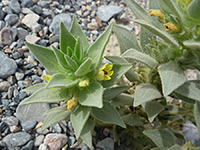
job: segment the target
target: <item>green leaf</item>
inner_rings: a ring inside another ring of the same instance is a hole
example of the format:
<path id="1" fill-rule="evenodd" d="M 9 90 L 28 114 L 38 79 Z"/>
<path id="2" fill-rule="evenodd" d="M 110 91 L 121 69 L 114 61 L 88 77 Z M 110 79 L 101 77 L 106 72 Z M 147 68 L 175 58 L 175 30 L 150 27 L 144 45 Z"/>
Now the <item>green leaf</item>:
<path id="1" fill-rule="evenodd" d="M 150 138 L 161 150 L 165 150 L 165 149 L 169 148 L 175 144 L 176 144 L 175 141 L 174 135 L 169 131 L 165 130 L 161 130 L 156 129 L 152 130 L 148 130 L 144 131 L 144 134 Z"/>
<path id="2" fill-rule="evenodd" d="M 80 104 L 84 106 L 88 106 L 102 108 L 103 106 L 102 98 L 103 92 L 103 88 L 101 84 L 97 82 L 91 82 L 89 85 L 89 86 L 83 88 L 83 90 L 81 92 L 78 100 Z"/>
<path id="3" fill-rule="evenodd" d="M 41 89 L 32 94 L 32 95 L 21 102 L 20 105 L 30 104 L 35 103 L 56 103 L 64 100 L 67 99 L 68 95 L 68 90 L 66 89 L 62 89 L 58 88 L 52 89 L 41 88 Z"/>
<path id="4" fill-rule="evenodd" d="M 112 25 L 111 23 L 104 33 L 100 36 L 98 38 L 89 48 L 87 51 L 88 58 L 89 56 L 92 60 L 93 68 L 96 68 L 99 64 L 102 58 L 102 56 L 104 52 L 104 50 L 108 42 L 110 35 L 112 31 Z"/>
<path id="5" fill-rule="evenodd" d="M 200 132 L 200 102 L 198 102 L 196 101 L 194 109 L 194 115 L 196 124 L 199 132 Z"/>
<path id="6" fill-rule="evenodd" d="M 82 76 L 88 73 L 89 70 L 91 66 L 92 62 L 91 58 L 87 58 L 79 67 L 76 71 L 75 74 L 77 76 Z"/>
<path id="7" fill-rule="evenodd" d="M 113 69 L 111 69 L 115 72 L 114 73 L 111 77 L 111 79 L 106 81 L 102 81 L 102 85 L 105 87 L 108 87 L 116 83 L 122 76 L 123 75 L 129 70 L 132 68 L 132 64 L 113 64 Z"/>
<path id="8" fill-rule="evenodd" d="M 80 40 L 80 44 L 81 50 L 82 48 L 85 53 L 86 51 L 87 50 L 89 46 L 88 41 L 86 36 L 82 30 L 79 24 L 78 25 L 78 21 L 75 16 L 74 14 L 72 24 L 70 31 L 74 36 L 74 37 L 78 38 L 79 36 Z"/>
<path id="9" fill-rule="evenodd" d="M 30 94 L 32 94 L 37 91 L 46 86 L 46 83 L 39 83 L 34 85 L 33 85 L 29 87 L 22 90 L 22 92 L 26 92 Z"/>
<path id="10" fill-rule="evenodd" d="M 31 44 L 27 42 L 25 42 L 25 44 L 37 59 L 45 68 L 46 69 L 51 73 L 53 74 L 56 73 L 64 72 L 64 70 L 59 64 L 54 53 L 51 49 L 45 48 L 37 45 Z"/>
<path id="11" fill-rule="evenodd" d="M 133 105 L 133 99 L 134 101 L 133 96 L 133 95 L 128 94 L 124 93 L 121 94 L 112 100 L 111 102 L 115 107 L 127 105 Z"/>
<path id="12" fill-rule="evenodd" d="M 198 41 L 186 41 L 182 43 L 184 44 L 184 45 L 192 50 L 198 50 L 199 52 L 200 48 L 200 42 Z"/>
<path id="13" fill-rule="evenodd" d="M 200 20 L 200 14 L 199 16 L 200 12 L 200 1 L 198 0 L 192 0 L 187 9 L 188 15 L 194 19 L 198 20 L 199 22 Z"/>
<path id="14" fill-rule="evenodd" d="M 157 99 L 162 97 L 161 93 L 159 91 L 154 85 L 147 83 L 142 83 L 144 84 L 140 84 L 136 86 L 136 88 L 134 98 L 134 102 L 133 106 L 136 107 L 144 103 Z"/>
<path id="15" fill-rule="evenodd" d="M 75 109 L 74 108 L 74 112 L 71 114 L 70 119 L 72 123 L 72 125 L 75 131 L 76 138 L 78 139 L 88 119 L 90 115 L 90 109 L 89 107 L 85 107 L 80 105 Z"/>
<path id="16" fill-rule="evenodd" d="M 69 67 L 67 63 L 63 53 L 54 46 L 52 44 L 52 48 L 57 59 L 59 64 L 61 65 L 59 66 L 61 66 L 65 69 L 69 69 Z"/>
<path id="17" fill-rule="evenodd" d="M 170 62 L 163 64 L 158 67 L 158 71 L 160 75 L 162 84 L 162 88 L 164 96 L 168 96 L 170 94 L 176 89 L 179 87 L 186 81 L 186 76 L 185 78 L 184 72 L 180 67 L 179 65 L 172 61 L 170 61 Z"/>
<path id="18" fill-rule="evenodd" d="M 75 57 L 77 58 L 77 61 L 79 61 L 83 59 L 83 52 L 81 48 L 80 47 L 80 40 L 79 37 L 76 41 L 76 44 L 74 50 Z"/>
<path id="19" fill-rule="evenodd" d="M 128 114 L 127 114 L 123 116 L 122 117 L 123 120 L 127 125 L 132 126 L 143 126 L 143 123 L 139 116 L 135 114 L 130 113 Z"/>
<path id="20" fill-rule="evenodd" d="M 175 144 L 175 145 L 167 149 L 168 150 L 182 150 L 182 149 L 179 145 Z"/>
<path id="21" fill-rule="evenodd" d="M 115 124 L 120 126 L 124 128 L 126 128 L 126 126 L 120 116 L 120 115 L 116 109 L 110 102 L 106 101 L 104 101 L 103 106 L 103 108 L 99 108 L 101 109 L 93 107 L 92 110 L 92 114 L 94 117 L 95 118 L 100 121 L 107 123 Z"/>
<path id="22" fill-rule="evenodd" d="M 123 92 L 124 92 L 130 88 L 129 86 L 119 86 L 117 87 L 113 87 L 105 89 L 103 95 L 103 99 L 108 100 L 112 100 L 113 99 Z"/>
<path id="23" fill-rule="evenodd" d="M 94 129 L 95 125 L 94 121 L 93 121 L 90 119 L 89 118 L 85 125 L 82 131 L 80 136 L 81 138 L 84 142 L 85 143 L 91 148 L 92 146 L 92 133 Z"/>
<path id="24" fill-rule="evenodd" d="M 70 117 L 71 112 L 70 112 L 65 108 L 60 107 L 56 107 L 54 108 L 48 113 L 47 114 L 46 119 L 45 117 L 44 123 L 41 129 L 42 130 L 43 130 L 59 122 L 64 120 L 68 120 Z"/>
<path id="25" fill-rule="evenodd" d="M 64 24 L 64 23 L 61 22 L 60 25 L 60 47 L 61 51 L 65 54 L 67 54 L 67 48 L 68 46 L 73 49 L 74 49 L 76 42 L 76 40 L 73 36 L 68 30 Z"/>
<path id="26" fill-rule="evenodd" d="M 144 27 L 144 28 L 148 30 L 154 34 L 160 37 L 166 42 L 169 44 L 170 44 L 178 48 L 179 48 L 179 45 L 177 41 L 169 34 L 164 31 L 163 31 L 148 23 L 147 21 L 143 20 L 135 20 L 135 22 L 139 24 Z"/>
<path id="27" fill-rule="evenodd" d="M 78 69 L 78 65 L 75 60 L 74 60 L 68 56 L 66 55 L 65 54 L 66 62 L 67 62 L 69 67 L 73 70 L 76 71 Z"/>
<path id="28" fill-rule="evenodd" d="M 148 55 L 138 51 L 134 49 L 130 49 L 127 51 L 123 54 L 122 53 L 122 57 L 132 59 L 138 61 L 139 61 L 145 64 L 151 68 L 155 69 L 156 66 L 157 68 L 158 63 L 157 61 Z"/>
<path id="29" fill-rule="evenodd" d="M 72 57 L 73 53 L 73 51 L 68 45 L 67 50 L 67 56 Z"/>
<path id="30" fill-rule="evenodd" d="M 46 88 L 55 88 L 60 87 L 65 88 L 63 87 L 68 88 L 72 87 L 78 83 L 78 79 L 74 79 L 70 77 L 63 74 L 54 74 L 51 78 L 47 85 L 46 84 Z"/>
<path id="31" fill-rule="evenodd" d="M 125 28 L 118 25 L 114 25 L 113 28 L 117 38 L 120 46 L 120 50 L 121 54 L 124 53 L 127 49 L 134 48 L 138 50 L 139 51 L 141 51 L 141 49 L 137 41 L 137 39 L 135 35 L 131 32 Z"/>
<path id="32" fill-rule="evenodd" d="M 150 101 L 152 102 L 148 102 L 144 104 L 143 103 L 143 107 L 146 113 L 147 113 L 148 119 L 150 122 L 154 122 L 153 121 L 159 114 L 161 112 L 164 110 L 164 107 L 159 103 L 155 101 Z"/>

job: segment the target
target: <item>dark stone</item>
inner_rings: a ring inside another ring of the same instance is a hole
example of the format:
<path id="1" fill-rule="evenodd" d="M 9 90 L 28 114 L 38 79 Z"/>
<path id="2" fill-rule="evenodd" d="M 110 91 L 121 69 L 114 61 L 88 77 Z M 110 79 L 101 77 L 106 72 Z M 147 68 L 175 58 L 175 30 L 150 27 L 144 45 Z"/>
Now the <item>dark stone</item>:
<path id="1" fill-rule="evenodd" d="M 22 28 L 18 28 L 17 31 L 17 37 L 20 39 L 24 40 L 27 35 L 28 35 L 28 31 Z"/>
<path id="2" fill-rule="evenodd" d="M 17 28 L 16 29 L 15 27 L 10 29 L 11 31 L 11 33 L 13 41 L 16 39 L 17 35 Z"/>
<path id="3" fill-rule="evenodd" d="M 26 145 L 21 148 L 21 150 L 32 150 L 33 148 L 34 143 L 31 139 L 31 141 L 29 141 Z"/>
<path id="4" fill-rule="evenodd" d="M 22 1 L 21 6 L 23 7 L 27 7 L 28 8 L 33 6 L 34 4 L 32 0 L 20 0 Z"/>
<path id="5" fill-rule="evenodd" d="M 3 20 L 0 20 L 0 31 L 4 28 L 6 24 L 5 23 Z"/>
<path id="6" fill-rule="evenodd" d="M 6 15 L 5 19 L 4 17 L 5 22 L 9 25 L 14 25 L 18 20 L 18 16 L 15 14 L 10 14 Z"/>
<path id="7" fill-rule="evenodd" d="M 42 7 L 35 5 L 34 5 L 32 9 L 33 11 L 39 15 L 41 15 L 43 11 L 42 8 Z"/>
<path id="8" fill-rule="evenodd" d="M 18 52 L 14 52 L 12 55 L 14 59 L 19 59 L 20 57 L 19 53 Z"/>
<path id="9" fill-rule="evenodd" d="M 2 122 L 4 122 L 10 126 L 17 126 L 19 122 L 19 121 L 16 117 L 12 116 L 10 117 L 6 117 L 2 119 Z"/>

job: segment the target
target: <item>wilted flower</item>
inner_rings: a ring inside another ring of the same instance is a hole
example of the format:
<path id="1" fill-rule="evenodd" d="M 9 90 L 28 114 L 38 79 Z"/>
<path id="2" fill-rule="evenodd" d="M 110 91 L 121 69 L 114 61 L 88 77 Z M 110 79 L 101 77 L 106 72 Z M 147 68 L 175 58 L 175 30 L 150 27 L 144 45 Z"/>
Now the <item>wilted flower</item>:
<path id="1" fill-rule="evenodd" d="M 149 16 L 156 16 L 160 19 L 162 19 L 160 20 L 164 19 L 164 15 L 161 10 L 157 10 L 151 9 L 153 10 L 149 10 Z"/>
<path id="2" fill-rule="evenodd" d="M 73 99 L 69 99 L 71 100 L 68 100 L 66 105 L 65 108 L 69 111 L 71 111 L 77 104 L 77 100 Z"/>
<path id="3" fill-rule="evenodd" d="M 166 27 L 166 31 L 173 31 L 178 32 L 179 31 L 179 27 L 173 23 L 171 22 L 169 22 L 163 25 Z"/>

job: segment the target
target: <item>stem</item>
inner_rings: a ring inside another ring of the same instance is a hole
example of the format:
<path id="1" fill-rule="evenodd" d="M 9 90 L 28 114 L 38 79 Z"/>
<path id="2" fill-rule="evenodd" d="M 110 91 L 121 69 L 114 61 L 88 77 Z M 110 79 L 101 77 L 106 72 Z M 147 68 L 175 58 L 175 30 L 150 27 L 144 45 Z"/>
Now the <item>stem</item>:
<path id="1" fill-rule="evenodd" d="M 118 139 L 117 126 L 115 125 L 113 125 L 113 130 L 114 138 L 114 142 L 117 142 L 118 140 Z"/>

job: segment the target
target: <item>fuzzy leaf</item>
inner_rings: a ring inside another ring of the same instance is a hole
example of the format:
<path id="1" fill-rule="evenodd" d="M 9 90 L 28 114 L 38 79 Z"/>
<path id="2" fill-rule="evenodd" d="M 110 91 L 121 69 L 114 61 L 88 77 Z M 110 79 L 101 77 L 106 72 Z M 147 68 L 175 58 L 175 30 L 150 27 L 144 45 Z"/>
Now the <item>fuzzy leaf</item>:
<path id="1" fill-rule="evenodd" d="M 102 56 L 104 52 L 104 50 L 108 42 L 110 35 L 112 31 L 112 25 L 111 23 L 104 33 L 100 36 L 98 38 L 89 48 L 87 52 L 88 58 L 89 56 L 92 60 L 93 68 L 96 68 L 99 64 L 101 62 Z"/>
<path id="2" fill-rule="evenodd" d="M 198 102 L 196 101 L 194 109 L 194 115 L 196 124 L 199 132 L 200 132 L 200 102 Z"/>
<path id="3" fill-rule="evenodd" d="M 89 86 L 83 88 L 81 92 L 78 100 L 80 104 L 84 106 L 88 106 L 102 108 L 103 106 L 102 98 L 103 92 L 103 88 L 101 84 L 97 82 L 91 82 L 89 85 Z"/>
<path id="4" fill-rule="evenodd" d="M 164 96 L 168 96 L 170 94 L 176 89 L 182 85 L 186 80 L 186 78 L 184 74 L 184 72 L 179 66 L 179 65 L 172 61 L 169 62 L 164 64 L 163 64 L 158 67 L 158 71 L 160 75 L 162 84 L 162 88 Z"/>
<path id="5" fill-rule="evenodd" d="M 64 70 L 59 64 L 53 51 L 50 49 L 36 45 L 28 43 L 29 42 L 25 42 L 25 44 L 37 59 L 49 72 L 53 74 L 56 73 L 64 72 Z"/>
<path id="6" fill-rule="evenodd" d="M 20 105 L 36 103 L 55 103 L 65 100 L 68 96 L 68 90 L 66 89 L 62 89 L 58 88 L 52 89 L 41 88 L 41 89 L 32 94 L 32 95 L 21 102 Z"/>
<path id="7" fill-rule="evenodd" d="M 91 66 L 92 62 L 91 58 L 87 58 L 79 67 L 76 71 L 75 74 L 77 76 L 82 76 L 88 73 L 89 70 Z"/>
<path id="8" fill-rule="evenodd" d="M 75 131 L 76 138 L 78 139 L 88 119 L 90 114 L 90 109 L 89 107 L 85 107 L 80 105 L 75 109 L 74 108 L 74 112 L 71 114 L 70 119 L 72 123 L 72 125 Z"/>
<path id="9" fill-rule="evenodd" d="M 123 121 L 128 125 L 131 126 L 142 126 L 143 124 L 143 123 L 139 116 L 135 114 L 129 113 L 129 114 L 122 116 Z"/>
<path id="10" fill-rule="evenodd" d="M 182 150 L 182 149 L 179 145 L 175 144 L 175 145 L 167 149 L 168 150 Z"/>
<path id="11" fill-rule="evenodd" d="M 136 87 L 134 98 L 134 102 L 133 106 L 136 107 L 144 103 L 157 99 L 162 97 L 161 93 L 158 90 L 154 85 L 147 83 L 142 83 L 144 84 L 140 84 L 137 86 Z"/>
<path id="12" fill-rule="evenodd" d="M 59 87 L 68 88 L 72 87 L 78 83 L 78 79 L 74 79 L 70 77 L 63 74 L 54 74 L 51 78 L 47 85 L 46 84 L 46 88 L 53 88 L 57 87 L 55 88 Z"/>
<path id="13" fill-rule="evenodd" d="M 122 76 L 123 75 L 129 70 L 132 68 L 132 64 L 113 64 L 113 69 L 111 69 L 115 72 L 114 73 L 111 77 L 111 79 L 106 81 L 102 81 L 102 85 L 105 87 L 108 87 L 116 83 Z"/>
<path id="14" fill-rule="evenodd" d="M 75 60 L 74 60 L 68 56 L 66 55 L 65 54 L 66 62 L 67 62 L 69 67 L 73 70 L 76 71 L 78 69 L 78 65 Z"/>
<path id="15" fill-rule="evenodd" d="M 26 92 L 30 94 L 32 94 L 37 91 L 40 90 L 40 89 L 45 87 L 46 85 L 46 83 L 40 83 L 33 85 L 29 87 L 22 90 L 22 92 Z"/>
<path id="16" fill-rule="evenodd" d="M 158 64 L 158 62 L 154 59 L 148 55 L 138 51 L 134 49 L 130 49 L 127 51 L 123 54 L 122 53 L 122 57 L 127 58 L 133 59 L 134 60 L 139 61 L 147 65 L 151 68 L 155 69 L 155 68 Z"/>
<path id="17" fill-rule="evenodd" d="M 121 54 L 125 52 L 127 50 L 131 48 L 138 49 L 136 50 L 141 51 L 141 49 L 137 41 L 137 39 L 135 35 L 131 32 L 125 28 L 118 25 L 114 25 L 113 28 L 117 38 L 120 46 L 120 50 Z"/>
<path id="18" fill-rule="evenodd" d="M 121 94 L 112 100 L 111 102 L 115 107 L 127 105 L 133 105 L 133 99 L 134 101 L 133 96 L 133 95 L 128 94 L 124 93 Z"/>
<path id="19" fill-rule="evenodd" d="M 42 130 L 43 130 L 59 122 L 64 120 L 68 120 L 70 117 L 71 112 L 69 112 L 66 108 L 56 107 L 57 108 L 53 108 L 53 110 L 48 113 L 47 114 L 46 119 L 45 117 L 44 123 L 41 129 Z"/>
<path id="20" fill-rule="evenodd" d="M 200 1 L 198 0 L 192 0 L 188 7 L 187 11 L 189 16 L 192 17 L 192 18 L 197 20 L 200 21 L 200 14 L 199 16 L 200 12 Z"/>
<path id="21" fill-rule="evenodd" d="M 184 45 L 192 50 L 198 50 L 199 52 L 200 48 L 200 42 L 192 41 L 186 41 L 182 43 L 184 44 Z"/>
<path id="22" fill-rule="evenodd" d="M 83 56 L 83 52 L 81 48 L 80 47 L 80 39 L 79 38 L 76 40 L 76 44 L 74 50 L 75 57 L 77 58 L 77 62 L 78 61 L 82 60 Z"/>
<path id="23" fill-rule="evenodd" d="M 60 25 L 60 47 L 61 51 L 65 54 L 67 54 L 67 48 L 68 46 L 73 49 L 74 49 L 76 42 L 76 40 L 73 36 L 68 30 L 64 24 L 64 23 L 61 22 Z"/>
<path id="24" fill-rule="evenodd" d="M 101 109 L 93 107 L 92 110 L 92 114 L 97 120 L 107 123 L 115 124 L 120 126 L 124 128 L 126 128 L 126 126 L 121 118 L 119 113 L 116 109 L 110 102 L 106 101 L 104 101 L 103 106 L 103 108 L 99 108 Z"/>
<path id="25" fill-rule="evenodd" d="M 89 46 L 88 41 L 86 36 L 82 30 L 79 24 L 78 25 L 78 21 L 76 17 L 75 16 L 74 14 L 72 24 L 70 31 L 77 39 L 79 36 L 80 40 L 80 44 L 81 50 L 82 48 L 85 53 L 86 51 L 87 50 Z"/>
<path id="26" fill-rule="evenodd" d="M 94 121 L 90 119 L 89 118 L 85 125 L 82 131 L 80 136 L 83 141 L 85 141 L 83 142 L 89 146 L 87 147 L 90 147 L 91 149 L 92 145 L 92 133 L 94 129 L 95 125 Z"/>
<path id="27" fill-rule="evenodd" d="M 155 129 L 151 130 L 148 130 L 144 131 L 144 134 L 150 138 L 161 150 L 165 150 L 165 149 L 169 148 L 175 144 L 176 144 L 175 141 L 174 135 L 170 132 L 166 130 L 162 130 Z"/>

